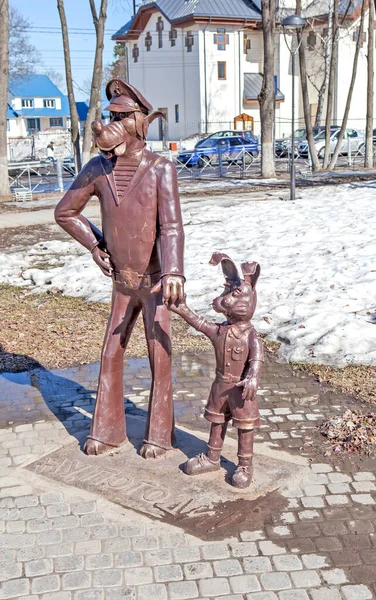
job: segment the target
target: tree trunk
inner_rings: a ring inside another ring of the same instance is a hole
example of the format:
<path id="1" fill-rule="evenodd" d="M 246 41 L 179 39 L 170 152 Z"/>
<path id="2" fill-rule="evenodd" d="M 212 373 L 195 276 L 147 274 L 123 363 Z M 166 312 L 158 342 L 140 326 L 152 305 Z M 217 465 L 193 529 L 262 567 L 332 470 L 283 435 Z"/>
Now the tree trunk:
<path id="1" fill-rule="evenodd" d="M 75 99 L 73 85 L 71 64 L 69 40 L 67 23 L 64 5 L 64 0 L 57 0 L 57 6 L 60 18 L 62 34 L 65 67 L 66 81 L 71 119 L 71 137 L 74 153 L 76 175 L 81 169 L 80 134 L 79 123 L 79 119 Z"/>
<path id="2" fill-rule="evenodd" d="M 9 7 L 8 0 L 0 0 L 0 198 L 10 194 L 7 158 L 7 119 L 8 97 L 9 69 Z"/>
<path id="3" fill-rule="evenodd" d="M 363 0 L 362 3 L 361 16 L 360 20 L 359 31 L 354 58 L 352 74 L 351 80 L 348 92 L 344 114 L 340 131 L 338 137 L 337 143 L 329 166 L 329 170 L 334 169 L 340 150 L 344 136 L 347 124 L 348 116 L 350 110 L 353 91 L 355 84 L 357 72 L 358 59 L 363 36 L 365 12 L 367 0 Z"/>
<path id="4" fill-rule="evenodd" d="M 92 121 L 101 116 L 101 92 L 103 65 L 104 34 L 107 11 L 108 0 L 102 0 L 98 17 L 95 5 L 94 0 L 89 0 L 91 10 L 96 33 L 96 46 L 90 97 L 89 108 L 85 124 L 83 146 L 83 164 L 86 164 L 90 158 L 90 154 L 92 141 L 92 134 L 91 125 Z"/>
<path id="5" fill-rule="evenodd" d="M 323 113 L 325 96 L 328 85 L 329 79 L 330 68 L 331 60 L 331 54 L 332 46 L 330 40 L 332 39 L 333 25 L 333 0 L 329 0 L 328 19 L 327 41 L 325 49 L 324 70 L 324 77 L 323 82 L 320 88 L 318 96 L 318 103 L 315 122 L 315 126 L 320 126 L 322 118 Z"/>
<path id="6" fill-rule="evenodd" d="M 304 115 L 307 134 L 307 139 L 312 165 L 312 169 L 315 173 L 320 170 L 320 165 L 313 135 L 308 89 L 306 64 L 305 43 L 303 32 L 301 32 L 298 37 L 298 43 L 300 43 L 299 50 L 299 57 L 300 73 L 302 94 Z M 296 0 L 296 14 L 301 16 L 302 6 L 302 0 Z"/>
<path id="7" fill-rule="evenodd" d="M 374 0 L 370 0 L 369 3 L 368 38 L 367 59 L 367 103 L 366 126 L 366 135 L 365 158 L 365 167 L 372 168 L 374 160 L 373 157 L 373 113 L 374 77 L 374 27 L 375 11 Z"/>
<path id="8" fill-rule="evenodd" d="M 338 56 L 338 14 L 339 0 L 334 0 L 333 7 L 333 15 L 332 38 L 331 42 L 329 42 L 331 46 L 331 55 L 329 75 L 327 106 L 325 128 L 325 151 L 323 164 L 324 170 L 328 167 L 330 156 L 330 136 L 331 132 L 330 127 L 332 123 L 332 118 L 334 98 L 334 90 Z"/>
<path id="9" fill-rule="evenodd" d="M 274 53 L 275 31 L 275 17 L 276 7 L 275 0 L 262 0 L 262 25 L 263 33 L 264 63 L 262 87 L 259 96 L 261 128 L 261 176 L 264 178 L 271 178 L 275 176 L 275 158 L 273 134 L 274 134 L 274 104 L 275 100 L 274 89 Z"/>

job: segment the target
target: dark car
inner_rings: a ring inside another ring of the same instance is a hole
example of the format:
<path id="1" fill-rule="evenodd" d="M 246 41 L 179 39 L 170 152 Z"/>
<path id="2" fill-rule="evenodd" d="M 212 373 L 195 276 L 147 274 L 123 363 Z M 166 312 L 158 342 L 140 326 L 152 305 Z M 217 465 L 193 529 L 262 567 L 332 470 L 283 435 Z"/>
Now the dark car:
<path id="1" fill-rule="evenodd" d="M 258 140 L 257 136 L 251 131 L 253 130 L 223 130 L 209 135 L 208 138 L 232 137 L 236 136 L 240 136 L 250 140 L 253 141 L 257 142 Z"/>
<path id="2" fill-rule="evenodd" d="M 197 166 L 202 168 L 206 165 L 212 165 L 218 163 L 219 147 L 221 147 L 223 160 L 229 164 L 234 163 L 240 163 L 244 159 L 247 164 L 251 163 L 258 154 L 258 142 L 249 139 L 242 136 L 227 136 L 215 138 L 210 137 L 197 143 L 193 151 L 182 151 L 177 157 L 177 161 L 187 166 Z"/>

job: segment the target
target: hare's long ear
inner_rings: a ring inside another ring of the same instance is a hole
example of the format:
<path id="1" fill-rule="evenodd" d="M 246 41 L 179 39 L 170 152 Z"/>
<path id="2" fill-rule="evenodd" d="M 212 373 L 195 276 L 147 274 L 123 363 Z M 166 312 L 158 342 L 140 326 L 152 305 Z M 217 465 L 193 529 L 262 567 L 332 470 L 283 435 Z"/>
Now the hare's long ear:
<path id="1" fill-rule="evenodd" d="M 244 278 L 244 280 L 251 284 L 253 289 L 255 287 L 260 274 L 260 265 L 256 262 L 252 262 L 250 263 L 242 263 L 241 266 L 242 271 Z"/>
<path id="2" fill-rule="evenodd" d="M 223 253 L 215 252 L 210 259 L 209 264 L 216 266 L 221 263 L 222 270 L 224 275 L 226 279 L 232 282 L 240 281 L 238 271 L 236 266 L 230 257 Z"/>

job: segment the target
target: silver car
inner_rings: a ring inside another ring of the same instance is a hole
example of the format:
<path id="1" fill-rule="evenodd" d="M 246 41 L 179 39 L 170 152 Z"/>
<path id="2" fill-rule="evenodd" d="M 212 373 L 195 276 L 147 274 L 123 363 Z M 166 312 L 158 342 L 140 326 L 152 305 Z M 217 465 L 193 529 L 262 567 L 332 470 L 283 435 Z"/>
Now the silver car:
<path id="1" fill-rule="evenodd" d="M 364 133 L 356 129 L 346 128 L 340 150 L 340 154 L 356 154 L 364 143 L 365 139 Z M 323 131 L 314 136 L 315 144 L 319 159 L 320 158 L 324 158 L 325 148 L 325 131 Z M 332 131 L 330 137 L 330 154 L 333 154 L 336 146 L 339 134 L 339 128 L 338 130 Z M 298 150 L 300 156 L 308 156 L 308 143 L 306 139 L 304 142 L 299 145 Z"/>

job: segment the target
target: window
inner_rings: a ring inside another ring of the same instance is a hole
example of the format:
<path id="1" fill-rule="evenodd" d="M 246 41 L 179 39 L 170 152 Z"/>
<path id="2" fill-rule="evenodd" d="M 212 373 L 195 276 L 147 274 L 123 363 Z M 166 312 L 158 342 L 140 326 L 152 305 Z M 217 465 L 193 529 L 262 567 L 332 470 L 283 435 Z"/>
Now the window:
<path id="1" fill-rule="evenodd" d="M 179 106 L 177 103 L 175 106 L 175 123 L 179 123 Z"/>
<path id="2" fill-rule="evenodd" d="M 229 139 L 229 143 L 231 147 L 238 146 L 242 145 L 241 144 L 241 140 L 239 138 L 235 137 Z"/>
<path id="3" fill-rule="evenodd" d="M 136 64 L 138 61 L 139 53 L 139 49 L 137 45 L 138 44 L 134 44 L 132 51 L 132 54 L 133 60 Z"/>
<path id="4" fill-rule="evenodd" d="M 244 35 L 243 40 L 243 50 L 244 54 L 247 54 L 248 50 L 252 49 L 251 48 L 251 39 L 246 35 Z"/>
<path id="5" fill-rule="evenodd" d="M 220 61 L 218 63 L 217 61 L 218 76 L 218 80 L 226 80 L 226 62 Z"/>
<path id="6" fill-rule="evenodd" d="M 150 32 L 147 32 L 146 36 L 145 37 L 145 42 L 146 50 L 149 52 L 152 44 L 152 37 Z"/>
<path id="7" fill-rule="evenodd" d="M 360 30 L 360 29 L 358 26 L 357 28 L 353 33 L 353 41 L 356 42 L 357 42 L 359 36 Z M 366 41 L 366 32 L 363 31 L 362 34 L 362 38 L 360 43 L 361 47 Z"/>
<path id="8" fill-rule="evenodd" d="M 28 132 L 39 131 L 40 131 L 40 119 L 38 118 L 28 118 L 27 121 L 27 128 Z"/>
<path id="9" fill-rule="evenodd" d="M 316 34 L 313 32 L 315 31 L 310 31 L 308 36 L 307 39 L 307 43 L 308 49 L 312 51 L 315 48 L 316 44 Z"/>
<path id="10" fill-rule="evenodd" d="M 34 100 L 30 99 L 23 99 L 22 98 L 21 103 L 22 108 L 32 108 L 34 105 Z"/>
<path id="11" fill-rule="evenodd" d="M 188 31 L 185 40 L 185 45 L 187 48 L 187 52 L 192 52 L 192 48 L 194 44 L 194 37 L 192 33 L 192 31 Z"/>
<path id="12" fill-rule="evenodd" d="M 218 51 L 219 50 L 226 50 L 226 46 L 229 45 L 229 36 L 224 28 L 219 28 L 221 29 L 217 29 L 217 33 L 213 35 L 214 42 L 217 46 Z"/>
<path id="13" fill-rule="evenodd" d="M 43 102 L 43 107 L 46 108 L 55 108 L 55 100 L 53 99 L 44 99 Z"/>
<path id="14" fill-rule="evenodd" d="M 169 40 L 171 44 L 171 48 L 172 47 L 176 45 L 177 34 L 177 30 L 175 29 L 170 29 L 169 34 Z"/>
<path id="15" fill-rule="evenodd" d="M 50 127 L 58 126 L 62 127 L 63 125 L 63 118 L 59 117 L 61 118 L 50 118 Z"/>
<path id="16" fill-rule="evenodd" d="M 161 17 L 158 17 L 158 20 L 156 24 L 156 30 L 158 33 L 158 48 L 162 48 L 163 46 L 163 39 L 162 37 L 163 33 L 164 25 L 163 21 Z"/>

